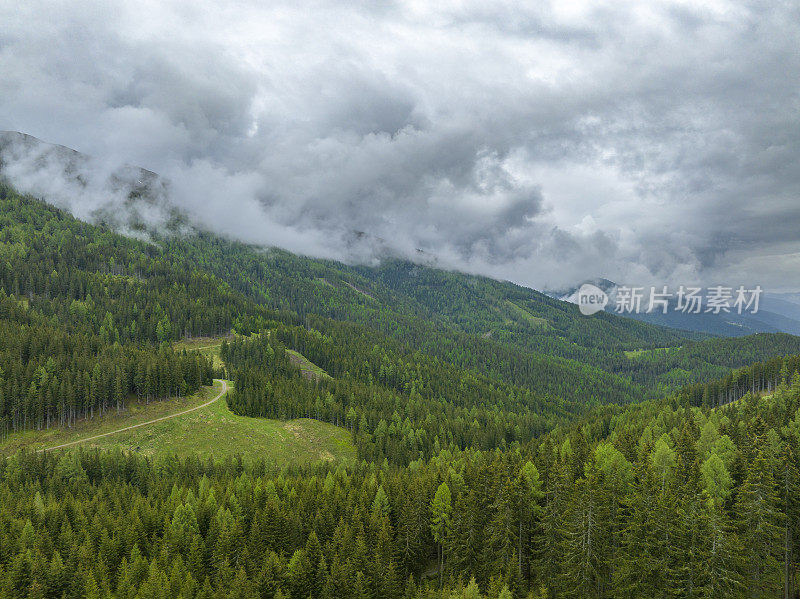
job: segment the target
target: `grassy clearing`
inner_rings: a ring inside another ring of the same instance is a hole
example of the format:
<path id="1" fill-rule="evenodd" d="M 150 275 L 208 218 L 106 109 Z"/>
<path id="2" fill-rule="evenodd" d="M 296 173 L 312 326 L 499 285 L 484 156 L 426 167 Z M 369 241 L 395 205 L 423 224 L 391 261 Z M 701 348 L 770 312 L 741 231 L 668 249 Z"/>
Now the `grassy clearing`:
<path id="1" fill-rule="evenodd" d="M 23 449 L 38 450 L 113 431 L 123 427 L 135 425 L 202 405 L 218 394 L 221 389 L 221 383 L 215 381 L 213 387 L 202 387 L 198 393 L 190 396 L 150 402 L 151 403 L 139 402 L 134 398 L 127 401 L 125 410 L 118 415 L 114 409 L 102 416 L 97 416 L 93 419 L 80 421 L 73 428 L 53 428 L 43 431 L 26 431 L 12 434 L 5 440 L 0 443 L 0 455 L 9 455 Z"/>
<path id="2" fill-rule="evenodd" d="M 302 373 L 308 378 L 313 378 L 317 379 L 322 378 L 331 378 L 323 369 L 309 361 L 306 357 L 294 350 L 288 349 L 286 351 L 289 356 L 290 361 L 295 365 L 299 367 Z"/>
<path id="3" fill-rule="evenodd" d="M 276 465 L 304 464 L 322 461 L 350 461 L 355 459 L 355 452 L 349 433 L 344 429 L 310 419 L 283 421 L 237 416 L 229 410 L 226 402 L 223 398 L 206 407 L 169 419 L 81 443 L 80 447 L 95 447 L 105 449 L 120 448 L 150 456 L 171 455 L 223 458 L 241 453 L 248 459 L 263 458 Z M 125 415 L 118 416 L 114 413 L 83 422 L 72 429 L 52 429 L 48 431 L 29 431 L 12 435 L 0 445 L 0 454 L 7 455 L 23 449 L 36 450 L 56 446 L 158 418 L 198 406 L 212 399 L 221 390 L 221 383 L 215 382 L 214 387 L 205 387 L 195 396 L 139 405 L 134 401 Z"/>
<path id="4" fill-rule="evenodd" d="M 549 322 L 544 318 L 534 316 L 527 311 L 510 300 L 506 300 L 505 304 L 512 314 L 517 320 L 521 320 L 527 323 L 545 330 L 549 328 Z"/>
<path id="5" fill-rule="evenodd" d="M 632 359 L 636 359 L 642 357 L 655 357 L 659 352 L 667 353 L 674 348 L 667 347 L 663 348 L 657 348 L 648 350 L 642 349 L 626 351 L 624 352 L 627 358 Z"/>
<path id="6" fill-rule="evenodd" d="M 252 418 L 235 415 L 229 410 L 226 401 L 222 399 L 207 407 L 178 417 L 89 442 L 90 445 L 109 449 L 116 447 L 149 455 L 168 454 L 222 458 L 240 453 L 252 459 L 264 458 L 269 462 L 281 465 L 310 463 L 320 461 L 346 461 L 356 458 L 349 433 L 343 429 L 313 420 L 303 419 L 286 422 L 259 418 Z"/>
<path id="7" fill-rule="evenodd" d="M 224 365 L 219 355 L 220 348 L 224 339 L 233 339 L 230 337 L 199 337 L 190 339 L 186 339 L 173 343 L 173 349 L 177 351 L 185 350 L 190 351 L 198 351 L 212 360 L 213 368 L 222 368 Z"/>
<path id="8" fill-rule="evenodd" d="M 197 337 L 189 339 L 184 339 L 173 343 L 173 348 L 178 351 L 183 350 L 181 349 L 192 350 L 211 349 L 220 347 L 223 340 L 228 339 L 229 341 L 232 337 L 229 336 L 225 337 Z"/>

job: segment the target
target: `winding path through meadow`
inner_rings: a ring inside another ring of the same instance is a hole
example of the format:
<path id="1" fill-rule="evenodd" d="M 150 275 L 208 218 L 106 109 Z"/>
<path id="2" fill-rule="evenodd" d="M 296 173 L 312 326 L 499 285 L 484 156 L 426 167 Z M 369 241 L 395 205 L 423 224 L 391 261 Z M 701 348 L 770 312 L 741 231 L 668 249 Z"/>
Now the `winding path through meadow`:
<path id="1" fill-rule="evenodd" d="M 227 381 L 220 379 L 214 379 L 222 382 L 222 388 L 219 394 L 209 401 L 198 406 L 172 414 L 154 419 L 149 421 L 125 427 L 112 431 L 88 437 L 67 443 L 39 450 L 43 452 L 65 448 L 85 442 L 112 435 L 122 432 L 145 426 L 180 416 L 206 407 L 214 403 L 226 394 L 227 390 Z"/>

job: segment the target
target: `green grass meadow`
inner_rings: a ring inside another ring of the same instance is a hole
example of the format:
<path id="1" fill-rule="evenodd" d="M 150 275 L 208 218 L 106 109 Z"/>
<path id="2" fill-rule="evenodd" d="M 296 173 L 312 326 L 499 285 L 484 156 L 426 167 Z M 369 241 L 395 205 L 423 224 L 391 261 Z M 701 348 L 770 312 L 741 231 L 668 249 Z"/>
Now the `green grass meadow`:
<path id="1" fill-rule="evenodd" d="M 71 446 L 108 449 L 117 448 L 150 456 L 172 455 L 223 458 L 239 454 L 248 459 L 263 459 L 275 465 L 296 465 L 327 461 L 347 462 L 355 459 L 355 451 L 349 432 L 333 425 L 310 419 L 284 421 L 238 416 L 230 411 L 224 397 L 210 405 L 186 414 L 84 442 Z M 22 450 L 39 451 L 142 423 L 197 407 L 209 401 L 221 391 L 221 382 L 215 381 L 213 387 L 205 387 L 192 396 L 148 403 L 130 400 L 125 411 L 118 415 L 115 411 L 80 422 L 72 428 L 52 428 L 48 430 L 13 433 L 0 443 L 0 455 L 9 455 Z"/>

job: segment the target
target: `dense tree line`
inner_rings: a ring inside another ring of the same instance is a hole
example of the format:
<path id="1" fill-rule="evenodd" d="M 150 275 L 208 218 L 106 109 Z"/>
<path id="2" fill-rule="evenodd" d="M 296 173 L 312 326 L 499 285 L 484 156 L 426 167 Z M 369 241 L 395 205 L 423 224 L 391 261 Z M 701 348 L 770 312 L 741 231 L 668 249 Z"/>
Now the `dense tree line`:
<path id="1" fill-rule="evenodd" d="M 312 417 L 346 427 L 353 432 L 360 457 L 370 460 L 387 460 L 402 464 L 435 455 L 442 449 L 510 447 L 548 430 L 568 416 L 585 409 L 585 405 L 537 395 L 522 388 L 497 383 L 474 372 L 464 371 L 420 353 L 412 352 L 399 343 L 379 344 L 373 331 L 346 323 L 328 323 L 326 334 L 300 327 L 278 326 L 266 334 L 224 342 L 221 353 L 235 386 L 227 401 L 232 410 L 243 415 L 282 418 Z M 332 376 L 311 376 L 292 363 L 286 351 L 288 345 L 297 349 Z"/>
<path id="2" fill-rule="evenodd" d="M 0 463 L 0 597 L 20 597 L 400 597 L 766 597 L 797 596 L 800 525 L 797 446 L 800 439 L 800 381 L 759 400 L 751 397 L 719 409 L 689 407 L 676 398 L 622 407 L 600 407 L 591 417 L 509 451 L 443 451 L 429 460 L 416 460 L 408 467 L 367 465 L 274 470 L 262 463 L 150 460 L 120 453 L 21 454 Z"/>
<path id="3" fill-rule="evenodd" d="M 187 334 L 208 334 L 226 330 L 239 324 L 265 326 L 265 312 L 231 291 L 224 283 L 198 273 L 186 273 L 159 259 L 154 247 L 80 222 L 34 200 L 19 196 L 0 184 L 0 435 L 29 428 L 43 429 L 55 425 L 71 425 L 77 420 L 113 409 L 120 410 L 131 395 L 145 401 L 195 392 L 201 384 L 211 384 L 212 372 L 209 360 L 198 354 L 175 353 L 167 342 Z"/>
<path id="4" fill-rule="evenodd" d="M 800 338 L 786 334 L 757 334 L 745 337 L 710 339 L 699 342 L 688 342 L 678 348 L 666 348 L 639 353 L 631 358 L 622 357 L 610 368 L 616 373 L 630 377 L 632 381 L 650 389 L 650 396 L 662 397 L 687 385 L 718 379 L 726 376 L 731 370 L 778 357 L 800 354 Z"/>
<path id="5" fill-rule="evenodd" d="M 800 370 L 800 356 L 796 355 L 783 358 L 777 357 L 765 362 L 758 362 L 746 367 L 729 372 L 725 377 L 707 383 L 688 386 L 681 390 L 681 396 L 688 399 L 693 405 L 715 407 L 724 405 L 741 399 L 747 395 L 758 396 L 771 393 L 782 385 L 789 385 Z"/>
<path id="6" fill-rule="evenodd" d="M 232 290 L 228 284 L 195 267 L 189 268 L 156 245 L 116 234 L 104 228 L 81 222 L 39 201 L 17 195 L 9 188 L 0 184 L 0 287 L 8 294 L 24 300 L 30 308 L 52 319 L 68 332 L 90 330 L 108 342 L 158 343 L 194 336 L 224 334 L 247 320 L 253 326 L 262 326 L 276 315 Z"/>
<path id="7" fill-rule="evenodd" d="M 800 338 L 787 335 L 762 334 L 739 339 L 708 339 L 706 335 L 671 330 L 601 312 L 590 319 L 580 315 L 576 307 L 510 283 L 445 271 L 403 261 L 387 260 L 377 267 L 361 267 L 298 256 L 276 249 L 266 250 L 204 234 L 160 239 L 168 253 L 179 257 L 188 269 L 199 265 L 250 298 L 282 312 L 285 323 L 293 312 L 295 325 L 321 317 L 336 321 L 355 323 L 456 366 L 547 395 L 569 396 L 584 401 L 638 401 L 643 397 L 660 398 L 688 384 L 722 378 L 729 370 L 776 356 L 800 353 Z M 624 350 L 670 348 L 670 352 L 647 352 L 632 360 Z"/>
<path id="8" fill-rule="evenodd" d="M 41 429 L 56 425 L 72 425 L 78 419 L 101 414 L 109 409 L 122 410 L 130 394 L 146 401 L 195 392 L 203 384 L 211 384 L 212 372 L 210 361 L 198 353 L 176 353 L 168 347 L 145 349 L 128 344 L 109 344 L 99 336 L 88 333 L 69 333 L 51 325 L 50 320 L 25 307 L 20 301 L 0 291 L 0 437 L 10 432 L 32 428 Z"/>

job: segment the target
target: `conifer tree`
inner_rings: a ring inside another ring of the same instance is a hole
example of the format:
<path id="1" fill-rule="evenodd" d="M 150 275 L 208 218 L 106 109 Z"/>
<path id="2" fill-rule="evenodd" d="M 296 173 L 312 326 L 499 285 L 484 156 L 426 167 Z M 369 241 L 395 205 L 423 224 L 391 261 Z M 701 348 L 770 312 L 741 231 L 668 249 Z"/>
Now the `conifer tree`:
<path id="1" fill-rule="evenodd" d="M 776 594 L 782 586 L 783 574 L 780 562 L 784 538 L 783 515 L 779 509 L 779 499 L 770 466 L 762 450 L 758 450 L 754 460 L 750 464 L 735 505 L 738 533 L 741 542 L 748 550 L 748 558 L 744 566 L 743 578 L 746 586 L 751 593 L 766 596 Z"/>
<path id="2" fill-rule="evenodd" d="M 444 560 L 444 544 L 449 531 L 452 513 L 450 489 L 446 483 L 442 482 L 437 489 L 431 504 L 431 523 L 430 525 L 434 540 L 437 543 L 439 556 L 439 583 L 441 587 L 443 578 Z"/>

